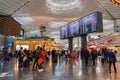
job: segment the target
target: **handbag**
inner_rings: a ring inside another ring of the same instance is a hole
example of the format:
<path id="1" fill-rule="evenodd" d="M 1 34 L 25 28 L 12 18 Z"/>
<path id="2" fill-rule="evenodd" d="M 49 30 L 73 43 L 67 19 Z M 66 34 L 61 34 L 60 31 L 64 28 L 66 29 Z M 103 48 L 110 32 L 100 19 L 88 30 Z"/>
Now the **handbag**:
<path id="1" fill-rule="evenodd" d="M 109 58 L 109 62 L 113 63 L 114 61 L 115 63 L 115 59 L 113 58 Z"/>

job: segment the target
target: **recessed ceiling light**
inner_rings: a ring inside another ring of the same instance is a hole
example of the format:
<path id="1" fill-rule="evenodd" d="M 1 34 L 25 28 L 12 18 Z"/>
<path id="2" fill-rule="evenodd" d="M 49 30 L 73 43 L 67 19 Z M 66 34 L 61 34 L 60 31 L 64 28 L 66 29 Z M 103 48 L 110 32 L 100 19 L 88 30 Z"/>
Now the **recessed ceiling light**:
<path id="1" fill-rule="evenodd" d="M 34 21 L 32 17 L 14 17 L 14 19 L 24 26 L 25 25 L 26 25 Z"/>

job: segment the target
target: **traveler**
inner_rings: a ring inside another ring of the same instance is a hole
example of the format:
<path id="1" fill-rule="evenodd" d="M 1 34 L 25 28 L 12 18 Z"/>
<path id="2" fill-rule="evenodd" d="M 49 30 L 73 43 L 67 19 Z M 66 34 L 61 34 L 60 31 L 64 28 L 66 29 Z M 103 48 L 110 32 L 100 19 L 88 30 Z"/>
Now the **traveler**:
<path id="1" fill-rule="evenodd" d="M 108 53 L 109 63 L 109 73 L 111 73 L 111 66 L 113 63 L 114 70 L 116 74 L 116 67 L 115 62 L 116 64 L 116 58 L 115 54 L 112 50 L 111 48 Z"/>
<path id="2" fill-rule="evenodd" d="M 40 56 L 42 50 L 43 49 L 39 47 L 41 46 L 38 46 L 34 54 L 35 56 L 34 55 L 35 60 L 34 61 L 32 70 L 37 70 L 37 62 Z M 35 66 L 36 66 L 36 67 L 35 68 Z"/>
<path id="3" fill-rule="evenodd" d="M 89 52 L 88 49 L 85 49 L 83 50 L 85 61 L 86 66 L 88 66 L 88 61 L 90 54 L 89 56 Z"/>

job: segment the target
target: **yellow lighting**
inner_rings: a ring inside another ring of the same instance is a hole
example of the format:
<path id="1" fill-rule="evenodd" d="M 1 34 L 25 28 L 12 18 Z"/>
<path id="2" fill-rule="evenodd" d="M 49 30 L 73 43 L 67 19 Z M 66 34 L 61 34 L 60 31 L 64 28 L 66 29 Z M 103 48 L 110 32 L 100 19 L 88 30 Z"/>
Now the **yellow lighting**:
<path id="1" fill-rule="evenodd" d="M 112 3 L 120 6 L 120 0 L 112 0 Z"/>

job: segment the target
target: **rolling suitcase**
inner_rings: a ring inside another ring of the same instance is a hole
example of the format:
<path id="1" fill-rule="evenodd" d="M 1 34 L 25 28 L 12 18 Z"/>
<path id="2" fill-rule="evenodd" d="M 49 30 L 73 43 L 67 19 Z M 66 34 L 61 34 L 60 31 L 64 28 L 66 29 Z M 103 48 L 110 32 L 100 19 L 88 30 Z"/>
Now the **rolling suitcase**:
<path id="1" fill-rule="evenodd" d="M 101 58 L 101 62 L 102 64 L 106 61 L 105 60 L 104 58 Z"/>

